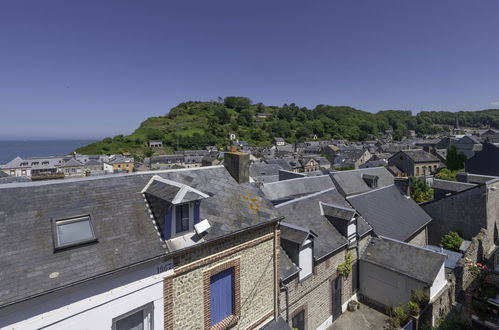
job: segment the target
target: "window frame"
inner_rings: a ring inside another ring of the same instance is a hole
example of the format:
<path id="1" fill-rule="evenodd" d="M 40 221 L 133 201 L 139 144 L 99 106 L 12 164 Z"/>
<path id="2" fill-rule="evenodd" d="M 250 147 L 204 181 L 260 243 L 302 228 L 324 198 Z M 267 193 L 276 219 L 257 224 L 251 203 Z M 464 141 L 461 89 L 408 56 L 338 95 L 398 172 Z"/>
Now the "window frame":
<path id="1" fill-rule="evenodd" d="M 219 330 L 236 325 L 240 318 L 240 259 L 238 258 L 218 265 L 203 272 L 203 289 L 204 311 L 204 328 L 211 330 Z M 211 290 L 210 281 L 212 276 L 231 268 L 233 268 L 233 291 L 232 289 L 233 299 L 232 314 L 214 325 L 211 324 Z"/>
<path id="2" fill-rule="evenodd" d="M 183 236 L 193 231 L 194 229 L 194 206 L 193 202 L 187 202 L 187 203 L 183 203 L 174 205 L 174 207 L 172 211 L 172 219 L 171 223 L 172 229 L 171 238 Z M 189 220 L 188 229 L 180 232 L 177 232 L 177 207 L 182 207 L 182 205 L 186 205 L 187 204 L 189 207 Z"/>
<path id="3" fill-rule="evenodd" d="M 153 323 L 154 317 L 154 306 L 152 302 L 150 302 L 150 303 L 134 309 L 124 314 L 118 315 L 120 316 L 113 317 L 112 322 L 112 330 L 117 330 L 116 325 L 117 321 L 119 321 L 141 310 L 145 311 L 144 312 L 144 330 L 154 330 L 154 321 Z"/>
<path id="4" fill-rule="evenodd" d="M 95 228 L 93 224 L 92 217 L 89 213 L 85 215 L 81 215 L 67 218 L 57 219 L 52 219 L 52 227 L 53 239 L 54 251 L 63 250 L 69 248 L 88 244 L 98 242 L 97 234 Z M 64 222 L 68 222 L 68 223 L 81 221 L 85 218 L 88 218 L 88 220 L 93 237 L 94 238 L 76 241 L 71 243 L 63 244 L 59 244 L 58 227 L 58 223 Z"/>

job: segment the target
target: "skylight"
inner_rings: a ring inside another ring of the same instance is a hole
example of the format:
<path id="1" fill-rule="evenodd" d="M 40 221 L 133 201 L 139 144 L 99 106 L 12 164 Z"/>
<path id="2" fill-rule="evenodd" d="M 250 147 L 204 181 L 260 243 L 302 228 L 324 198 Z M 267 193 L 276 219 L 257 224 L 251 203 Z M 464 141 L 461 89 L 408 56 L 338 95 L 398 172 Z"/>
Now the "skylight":
<path id="1" fill-rule="evenodd" d="M 75 218 L 60 220 L 55 221 L 54 236 L 55 247 L 56 249 L 68 247 L 82 244 L 96 241 L 97 239 L 89 216 L 84 216 Z"/>

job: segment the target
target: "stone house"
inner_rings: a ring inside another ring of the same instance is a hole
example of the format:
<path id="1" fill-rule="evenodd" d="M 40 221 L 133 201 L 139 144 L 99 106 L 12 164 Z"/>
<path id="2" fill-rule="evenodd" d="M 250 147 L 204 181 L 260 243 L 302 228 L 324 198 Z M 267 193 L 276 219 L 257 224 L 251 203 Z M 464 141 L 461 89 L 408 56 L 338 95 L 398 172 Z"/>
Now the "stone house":
<path id="1" fill-rule="evenodd" d="M 421 207 L 431 216 L 433 220 L 429 225 L 429 240 L 430 244 L 439 245 L 442 236 L 452 231 L 458 232 L 465 239 L 470 240 L 479 233 L 482 229 L 486 231 L 488 236 L 493 238 L 494 242 L 498 240 L 499 216 L 499 178 L 468 174 L 458 176 L 458 180 L 465 180 L 468 185 L 456 184 L 455 192 L 441 196 L 437 199 L 421 204 Z"/>
<path id="2" fill-rule="evenodd" d="M 388 159 L 388 165 L 397 167 L 399 170 L 409 176 L 429 176 L 435 174 L 441 166 L 440 160 L 435 156 L 420 149 L 418 150 L 403 150 L 396 153 Z"/>
<path id="3" fill-rule="evenodd" d="M 162 148 L 163 146 L 163 145 L 162 141 L 156 141 L 153 140 L 149 141 L 149 148 Z"/>
<path id="4" fill-rule="evenodd" d="M 74 158 L 70 158 L 70 159 L 60 166 L 61 170 L 64 174 L 65 177 L 81 177 L 85 176 L 84 165 L 79 161 Z"/>
<path id="5" fill-rule="evenodd" d="M 118 156 L 113 159 L 108 163 L 113 166 L 113 171 L 116 172 L 121 172 L 132 173 L 134 170 L 135 163 L 133 158 L 129 157 L 120 157 Z"/>
<path id="6" fill-rule="evenodd" d="M 445 274 L 446 255 L 382 236 L 378 238 L 372 238 L 360 258 L 360 293 L 365 299 L 383 307 L 404 306 L 409 302 L 413 291 L 420 290 L 428 294 L 430 304 L 436 299 L 447 286 L 447 282 Z"/>
<path id="7" fill-rule="evenodd" d="M 247 183 L 247 171 L 241 170 L 248 161 L 236 154 L 230 164 L 241 164 L 226 169 L 222 166 L 128 174 L 71 180 L 13 184 L 0 188 L 0 205 L 2 222 L 8 224 L 5 238 L 1 242 L 0 264 L 7 266 L 1 269 L 9 276 L 0 282 L 0 327 L 81 329 L 91 326 L 97 329 L 120 329 L 132 324 L 148 329 L 221 329 L 230 326 L 235 329 L 258 328 L 278 318 L 279 244 L 279 217 L 271 204 L 256 187 Z M 22 199 L 31 201 L 19 206 Z"/>
<path id="8" fill-rule="evenodd" d="M 369 240 L 371 228 L 333 187 L 325 190 L 275 205 L 277 212 L 285 218 L 281 224 L 281 232 L 280 275 L 281 279 L 280 314 L 292 328 L 303 329 L 326 329 L 345 311 L 349 300 L 355 299 L 358 286 L 358 271 L 357 262 L 359 253 Z M 345 262 L 347 254 L 352 258 L 352 273 L 347 275 L 338 274 L 338 266 Z"/>

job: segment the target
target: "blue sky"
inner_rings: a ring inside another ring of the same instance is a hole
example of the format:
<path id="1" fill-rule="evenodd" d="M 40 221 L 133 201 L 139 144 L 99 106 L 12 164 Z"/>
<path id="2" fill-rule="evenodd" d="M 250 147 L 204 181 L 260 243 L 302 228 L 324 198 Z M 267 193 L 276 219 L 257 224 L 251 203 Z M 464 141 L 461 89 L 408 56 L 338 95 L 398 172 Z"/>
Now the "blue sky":
<path id="1" fill-rule="evenodd" d="M 429 110 L 463 110 L 499 108 L 499 0 L 466 1 L 456 0 L 375 0 L 316 1 L 264 0 L 243 1 L 227 0 L 130 1 L 16 0 L 0 2 L 0 138 L 97 138 L 130 133 L 147 117 L 165 114 L 172 106 L 187 100 L 209 100 L 231 95 L 249 96 L 253 101 L 274 105 L 289 103 L 312 107 L 318 104 L 347 105 L 373 112 L 384 109 Z"/>

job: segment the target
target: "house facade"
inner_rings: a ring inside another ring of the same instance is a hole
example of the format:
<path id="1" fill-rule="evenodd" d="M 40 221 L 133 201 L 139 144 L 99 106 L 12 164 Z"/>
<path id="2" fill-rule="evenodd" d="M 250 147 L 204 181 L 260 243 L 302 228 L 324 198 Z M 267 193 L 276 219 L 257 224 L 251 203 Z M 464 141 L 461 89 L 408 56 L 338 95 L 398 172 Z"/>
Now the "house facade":
<path id="1" fill-rule="evenodd" d="M 388 161 L 388 165 L 397 167 L 399 170 L 409 176 L 429 176 L 435 174 L 441 166 L 439 159 L 435 156 L 429 153 L 422 150 L 403 150 L 394 154 Z"/>
<path id="2" fill-rule="evenodd" d="M 8 237 L 2 241 L 1 265 L 9 265 L 1 270 L 8 275 L 8 281 L 1 281 L 0 328 L 22 328 L 83 329 L 89 326 L 100 329 L 127 329 L 132 325 L 147 329 L 222 329 L 230 326 L 236 329 L 258 328 L 278 317 L 279 255 L 279 216 L 274 213 L 272 204 L 242 175 L 236 181 L 223 166 L 196 169 L 163 171 L 96 178 L 84 178 L 67 181 L 50 181 L 39 183 L 21 183 L 0 187 L 0 205 L 2 221 L 9 224 Z M 21 210 L 15 202 L 21 196 L 32 201 Z"/>

